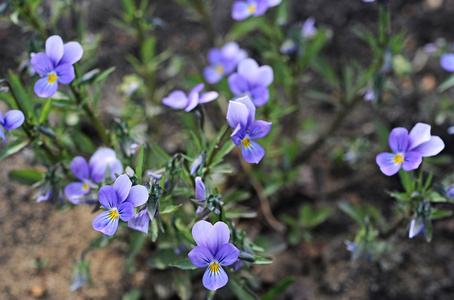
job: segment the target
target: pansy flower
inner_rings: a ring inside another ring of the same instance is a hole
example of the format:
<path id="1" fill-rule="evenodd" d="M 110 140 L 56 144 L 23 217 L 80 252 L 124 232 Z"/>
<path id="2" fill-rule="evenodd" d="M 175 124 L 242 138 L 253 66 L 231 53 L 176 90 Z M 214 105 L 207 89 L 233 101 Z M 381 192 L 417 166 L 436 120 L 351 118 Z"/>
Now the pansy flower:
<path id="1" fill-rule="evenodd" d="M 242 97 L 248 95 L 251 99 L 256 107 L 263 106 L 269 99 L 269 93 L 268 86 L 273 82 L 274 78 L 273 69 L 269 66 L 259 66 L 255 60 L 249 58 L 240 62 L 238 65 L 237 73 L 231 74 L 228 79 L 229 88 L 235 96 Z"/>
<path id="2" fill-rule="evenodd" d="M 256 108 L 249 97 L 245 96 L 234 101 L 229 101 L 227 116 L 228 123 L 234 130 L 231 136 L 233 143 L 238 146 L 241 145 L 242 149 L 242 154 L 245 160 L 250 163 L 259 163 L 266 151 L 256 142 L 254 140 L 263 138 L 269 133 L 272 123 L 260 120 L 255 122 L 255 112 Z"/>
<path id="3" fill-rule="evenodd" d="M 245 50 L 239 48 L 238 44 L 234 42 L 231 42 L 224 45 L 221 49 L 217 48 L 212 48 L 208 53 L 208 60 L 210 65 L 205 68 L 203 72 L 204 77 L 208 83 L 213 84 L 219 82 L 223 77 L 223 76 L 231 74 L 235 69 L 240 61 L 246 58 L 247 54 Z"/>
<path id="4" fill-rule="evenodd" d="M 0 110 L 0 134 L 4 142 L 5 140 L 6 142 L 6 137 L 3 129 L 7 130 L 8 131 L 15 129 L 19 127 L 23 124 L 24 120 L 24 115 L 22 111 L 16 110 L 10 110 L 3 116 L 2 112 Z"/>
<path id="5" fill-rule="evenodd" d="M 257 17 L 264 14 L 268 9 L 268 8 L 276 6 L 281 3 L 282 0 L 246 0 L 244 1 L 237 1 L 233 3 L 232 10 L 232 18 L 238 21 L 243 20 L 251 16 Z"/>
<path id="6" fill-rule="evenodd" d="M 431 136 L 430 131 L 432 126 L 422 123 L 417 123 L 409 133 L 407 129 L 401 127 L 395 128 L 391 131 L 389 138 L 389 145 L 393 153 L 384 152 L 376 156 L 376 163 L 379 165 L 380 169 L 385 175 L 390 176 L 396 174 L 401 167 L 406 171 L 417 169 L 422 161 L 422 157 L 427 157 L 436 155 L 444 149 L 444 143 L 439 136 Z"/>
<path id="7" fill-rule="evenodd" d="M 174 91 L 167 97 L 162 100 L 162 103 L 167 106 L 171 107 L 175 109 L 183 109 L 187 112 L 192 110 L 199 104 L 206 103 L 212 101 L 220 95 L 216 92 L 212 91 L 201 94 L 200 93 L 204 87 L 204 83 L 200 83 L 193 88 L 187 96 L 182 90 Z"/>
<path id="8" fill-rule="evenodd" d="M 112 235 L 116 232 L 119 223 L 119 219 L 126 222 L 132 218 L 134 214 L 134 208 L 143 205 L 148 199 L 148 192 L 145 186 L 139 185 L 132 186 L 132 182 L 126 174 L 125 174 L 118 177 L 114 183 L 113 187 L 111 186 L 103 186 L 99 191 L 99 201 L 102 206 L 108 210 L 96 216 L 92 223 L 94 229 L 108 235 Z"/>
<path id="9" fill-rule="evenodd" d="M 205 288 L 212 290 L 218 289 L 226 285 L 228 281 L 228 276 L 221 266 L 228 266 L 234 264 L 238 259 L 240 252 L 233 244 L 229 243 L 230 235 L 229 227 L 223 222 L 218 222 L 213 225 L 206 221 L 203 220 L 196 223 L 192 230 L 192 234 L 197 246 L 190 251 L 188 256 L 192 264 L 197 267 L 206 268 L 202 281 Z"/>
<path id="10" fill-rule="evenodd" d="M 132 217 L 128 222 L 128 227 L 135 230 L 148 234 L 149 228 L 149 227 L 151 220 L 148 212 L 146 207 L 145 207 Z"/>
<path id="11" fill-rule="evenodd" d="M 103 180 L 107 169 L 109 166 L 110 174 L 110 179 L 113 180 L 116 178 L 116 174 L 121 174 L 123 171 L 123 164 L 117 159 L 115 151 L 109 148 L 101 148 L 95 152 L 87 163 L 86 159 L 80 156 L 76 156 L 72 161 L 70 167 L 71 172 L 81 181 L 69 183 L 64 189 L 64 193 L 71 203 L 78 205 L 82 203 L 84 196 L 90 193 L 91 188 Z"/>
<path id="12" fill-rule="evenodd" d="M 69 42 L 64 45 L 60 36 L 55 35 L 47 38 L 45 45 L 45 53 L 41 52 L 34 55 L 31 59 L 31 64 L 34 69 L 42 78 L 35 83 L 34 90 L 39 97 L 45 98 L 53 96 L 56 92 L 58 88 L 58 83 L 65 84 L 72 82 L 75 77 L 75 73 L 73 64 L 80 60 L 83 54 L 83 47 L 77 42 Z"/>

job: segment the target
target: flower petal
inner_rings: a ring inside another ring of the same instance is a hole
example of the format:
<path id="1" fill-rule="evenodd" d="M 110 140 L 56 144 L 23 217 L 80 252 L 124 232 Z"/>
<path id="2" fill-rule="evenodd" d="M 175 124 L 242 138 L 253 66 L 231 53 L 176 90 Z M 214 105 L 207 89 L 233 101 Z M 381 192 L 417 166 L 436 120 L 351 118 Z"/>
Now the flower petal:
<path id="1" fill-rule="evenodd" d="M 238 146 L 242 143 L 241 142 L 246 135 L 246 131 L 245 130 L 241 125 L 239 123 L 233 132 L 230 137 L 235 145 Z"/>
<path id="2" fill-rule="evenodd" d="M 204 68 L 203 75 L 205 79 L 208 83 L 213 84 L 218 83 L 222 78 L 223 74 L 218 73 L 215 66 L 208 66 Z"/>
<path id="3" fill-rule="evenodd" d="M 236 262 L 238 259 L 240 252 L 233 244 L 229 243 L 225 244 L 221 247 L 220 248 L 216 254 L 215 259 L 223 266 L 227 266 L 232 264 Z"/>
<path id="4" fill-rule="evenodd" d="M 84 52 L 82 46 L 77 42 L 72 41 L 65 44 L 64 45 L 64 52 L 59 64 L 73 64 L 80 60 L 83 55 Z"/>
<path id="5" fill-rule="evenodd" d="M 192 231 L 192 235 L 194 239 L 198 246 L 202 246 L 208 248 L 207 246 L 208 234 L 213 225 L 206 221 L 203 220 L 198 222 L 193 226 Z"/>
<path id="6" fill-rule="evenodd" d="M 77 156 L 71 161 L 70 168 L 71 172 L 75 175 L 75 177 L 82 181 L 89 180 L 89 168 L 86 159 L 81 156 Z"/>
<path id="7" fill-rule="evenodd" d="M 113 187 L 111 186 L 104 186 L 100 188 L 99 193 L 99 201 L 102 206 L 107 209 L 109 209 L 117 207 L 118 203 L 117 195 Z"/>
<path id="8" fill-rule="evenodd" d="M 219 48 L 213 48 L 209 50 L 208 55 L 208 62 L 211 64 L 216 64 L 222 61 L 223 55 L 223 54 Z"/>
<path id="9" fill-rule="evenodd" d="M 240 102 L 236 101 L 229 101 L 227 115 L 226 117 L 229 125 L 233 128 L 235 128 L 240 124 L 245 129 L 248 123 L 248 117 L 249 113 L 247 108 L 246 105 Z"/>
<path id="10" fill-rule="evenodd" d="M 58 88 L 58 81 L 55 81 L 53 84 L 49 83 L 47 75 L 37 81 L 34 86 L 34 91 L 39 97 L 44 98 L 48 98 L 54 95 L 56 92 Z"/>
<path id="11" fill-rule="evenodd" d="M 149 195 L 148 191 L 146 187 L 141 185 L 136 185 L 131 188 L 127 197 L 125 201 L 130 203 L 135 207 L 141 206 L 147 202 Z"/>
<path id="12" fill-rule="evenodd" d="M 30 62 L 35 72 L 42 76 L 46 76 L 46 75 L 54 70 L 54 67 L 50 58 L 44 53 L 41 52 L 36 54 L 31 58 Z"/>
<path id="13" fill-rule="evenodd" d="M 128 227 L 141 232 L 148 234 L 150 222 L 151 221 L 147 211 L 147 209 L 143 209 L 132 217 L 128 222 Z"/>
<path id="14" fill-rule="evenodd" d="M 195 193 L 196 199 L 201 200 L 205 200 L 206 198 L 206 193 L 205 186 L 201 178 L 199 176 L 195 178 Z"/>
<path id="15" fill-rule="evenodd" d="M 379 166 L 382 173 L 388 176 L 394 175 L 398 172 L 400 168 L 402 163 L 396 164 L 394 161 L 394 157 L 395 159 L 396 155 L 397 154 L 384 152 L 377 155 L 376 160 L 376 162 Z"/>
<path id="16" fill-rule="evenodd" d="M 244 1 L 237 1 L 233 3 L 232 10 L 232 18 L 235 20 L 239 21 L 243 20 L 247 18 L 251 15 L 251 12 L 249 10 L 249 5 Z"/>
<path id="17" fill-rule="evenodd" d="M 422 162 L 422 158 L 421 154 L 415 151 L 413 151 L 405 153 L 404 161 L 402 167 L 404 170 L 405 171 L 410 171 L 418 168 L 419 166 Z"/>
<path id="18" fill-rule="evenodd" d="M 412 151 L 412 149 L 416 147 L 425 142 L 429 141 L 431 137 L 430 130 L 431 132 L 431 126 L 427 124 L 421 123 L 417 123 L 412 129 L 409 134 L 408 148 L 407 146 L 408 151 Z"/>
<path id="19" fill-rule="evenodd" d="M 92 223 L 94 229 L 98 231 L 102 231 L 102 229 L 106 227 L 106 226 L 113 220 L 108 217 L 110 213 L 110 211 L 105 211 L 95 217 Z"/>
<path id="20" fill-rule="evenodd" d="M 192 264 L 197 267 L 207 267 L 210 263 L 214 261 L 214 258 L 210 251 L 206 248 L 202 246 L 195 246 L 188 254 L 188 256 Z"/>
<path id="21" fill-rule="evenodd" d="M 100 231 L 106 235 L 112 236 L 113 235 L 114 235 L 118 228 L 119 220 L 118 218 L 114 219 L 110 219 L 109 217 L 109 223 L 101 230 Z"/>
<path id="22" fill-rule="evenodd" d="M 419 218 L 415 219 L 412 219 L 409 232 L 409 238 L 412 238 L 420 233 L 424 228 L 424 221 Z"/>
<path id="23" fill-rule="evenodd" d="M 186 107 L 189 101 L 186 95 L 183 91 L 177 90 L 169 94 L 169 96 L 163 99 L 162 102 L 165 105 L 175 109 L 182 109 Z"/>
<path id="24" fill-rule="evenodd" d="M 256 139 L 260 139 L 264 137 L 268 134 L 271 129 L 271 124 L 273 123 L 260 120 L 254 122 L 249 129 L 248 133 L 251 139 L 256 140 Z"/>
<path id="25" fill-rule="evenodd" d="M 257 70 L 258 72 L 259 67 L 258 63 L 253 59 L 251 58 L 247 58 L 239 62 L 237 69 L 238 69 L 238 74 L 248 79 L 248 82 L 251 78 L 255 80 L 256 74 Z"/>
<path id="26" fill-rule="evenodd" d="M 131 203 L 127 202 L 124 202 L 118 206 L 118 211 L 120 214 L 120 216 L 121 220 L 126 222 L 130 220 L 134 215 L 134 208 Z"/>
<path id="27" fill-rule="evenodd" d="M 244 159 L 249 163 L 254 163 L 258 164 L 261 160 L 263 157 L 265 153 L 265 151 L 261 145 L 260 145 L 256 142 L 252 140 L 249 141 L 249 145 L 248 147 L 242 146 L 242 154 Z"/>
<path id="28" fill-rule="evenodd" d="M 70 64 L 59 64 L 55 70 L 55 73 L 56 71 L 58 77 L 58 81 L 63 84 L 67 84 L 71 83 L 74 79 L 75 78 L 75 74 L 74 67 Z"/>
<path id="29" fill-rule="evenodd" d="M 109 148 L 100 148 L 93 154 L 89 161 L 90 174 L 91 180 L 95 183 L 101 182 L 104 178 L 106 172 L 107 166 L 109 166 L 111 178 L 112 180 L 116 178 L 115 174 L 121 174 L 123 171 L 123 167 L 120 161 L 116 157 L 115 151 Z"/>
<path id="30" fill-rule="evenodd" d="M 252 100 L 249 96 L 245 96 L 240 98 L 235 99 L 235 101 L 242 103 L 247 107 L 248 113 L 247 125 L 246 125 L 245 129 L 249 128 L 252 123 L 254 122 L 255 118 L 256 107 L 255 106 Z"/>
<path id="31" fill-rule="evenodd" d="M 278 5 L 280 4 L 282 0 L 267 0 L 266 2 L 269 7 L 273 7 Z"/>
<path id="32" fill-rule="evenodd" d="M 250 91 L 250 95 L 255 106 L 258 107 L 265 105 L 268 101 L 270 96 L 268 88 L 263 86 L 258 86 Z"/>
<path id="33" fill-rule="evenodd" d="M 407 129 L 401 127 L 397 127 L 392 130 L 389 137 L 389 145 L 391 149 L 394 153 L 402 152 L 406 152 L 408 144 L 409 137 Z"/>
<path id="34" fill-rule="evenodd" d="M 122 203 L 127 197 L 129 193 L 132 186 L 132 182 L 126 174 L 123 174 L 118 177 L 115 181 L 113 187 L 116 193 L 118 201 L 118 203 Z"/>
<path id="35" fill-rule="evenodd" d="M 226 223 L 219 221 L 212 226 L 212 227 L 209 231 L 207 241 L 206 240 L 207 247 L 211 252 L 212 254 L 216 254 L 221 247 L 225 244 L 229 242 L 230 236 L 230 232 L 229 228 Z"/>
<path id="36" fill-rule="evenodd" d="M 3 141 L 6 141 L 6 138 L 3 128 L 0 127 L 0 136 L 2 137 Z"/>
<path id="37" fill-rule="evenodd" d="M 247 79 L 237 73 L 232 73 L 228 78 L 228 84 L 231 91 L 234 95 L 238 96 L 242 96 L 248 93 L 249 90 L 248 83 Z"/>
<path id="38" fill-rule="evenodd" d="M 201 103 L 206 103 L 215 100 L 219 95 L 218 93 L 214 91 L 209 91 L 211 92 L 207 92 L 200 95 L 198 102 Z"/>
<path id="39" fill-rule="evenodd" d="M 445 54 L 441 56 L 440 61 L 440 63 L 441 67 L 447 71 L 452 72 L 454 72 L 454 54 L 452 53 L 448 53 L 450 54 Z"/>
<path id="40" fill-rule="evenodd" d="M 6 113 L 6 115 L 5 113 L 3 126 L 7 131 L 15 129 L 19 127 L 23 124 L 25 118 L 23 112 L 18 110 L 11 110 Z"/>
<path id="41" fill-rule="evenodd" d="M 202 281 L 205 288 L 209 289 L 210 290 L 216 290 L 226 285 L 228 281 L 228 276 L 221 266 L 220 268 L 219 266 L 219 271 L 215 273 L 210 272 L 210 267 L 208 267 L 204 274 Z"/>
<path id="42" fill-rule="evenodd" d="M 61 59 L 63 55 L 64 51 L 64 47 L 63 42 L 60 36 L 56 35 L 53 35 L 47 39 L 45 44 L 46 54 L 50 59 L 52 62 L 54 67 L 56 67 Z"/>
<path id="43" fill-rule="evenodd" d="M 427 157 L 436 155 L 442 151 L 444 149 L 445 145 L 443 141 L 440 137 L 436 136 L 431 136 L 430 140 L 426 142 L 421 144 L 412 150 L 412 152 L 416 152 L 420 153 L 423 157 Z"/>
<path id="44" fill-rule="evenodd" d="M 89 193 L 90 192 L 90 188 L 86 186 L 83 182 L 73 182 L 67 185 L 66 185 L 64 189 L 64 193 L 68 200 L 72 203 L 76 205 L 83 203 L 81 197 Z"/>

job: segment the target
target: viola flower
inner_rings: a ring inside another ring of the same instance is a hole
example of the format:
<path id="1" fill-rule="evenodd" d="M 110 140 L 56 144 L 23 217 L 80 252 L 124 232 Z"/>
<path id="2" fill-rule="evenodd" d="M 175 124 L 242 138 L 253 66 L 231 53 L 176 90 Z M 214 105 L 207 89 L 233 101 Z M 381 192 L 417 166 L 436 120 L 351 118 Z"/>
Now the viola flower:
<path id="1" fill-rule="evenodd" d="M 204 77 L 208 83 L 213 84 L 219 82 L 223 77 L 223 76 L 231 74 L 235 69 L 240 61 L 246 58 L 247 54 L 245 50 L 239 48 L 238 44 L 234 42 L 231 42 L 224 45 L 221 49 L 217 48 L 212 48 L 208 53 L 208 60 L 210 65 L 205 68 L 203 72 Z"/>
<path id="2" fill-rule="evenodd" d="M 195 197 L 198 201 L 198 206 L 196 212 L 197 215 L 201 213 L 203 210 L 205 206 L 206 196 L 206 190 L 205 185 L 202 180 L 199 176 L 195 178 Z"/>
<path id="3" fill-rule="evenodd" d="M 443 54 L 440 59 L 440 64 L 442 68 L 449 72 L 454 72 L 454 53 L 449 53 L 447 54 Z M 453 47 L 454 49 L 454 45 L 453 43 Z"/>
<path id="4" fill-rule="evenodd" d="M 260 67 L 254 59 L 247 58 L 239 63 L 237 73 L 234 73 L 229 76 L 228 81 L 229 87 L 233 94 L 239 97 L 245 96 L 249 96 L 256 107 L 263 106 L 269 99 L 269 91 L 267 87 L 273 82 L 274 77 L 272 68 L 266 65 Z"/>
<path id="5" fill-rule="evenodd" d="M 128 222 L 128 227 L 135 230 L 148 234 L 149 228 L 149 227 L 151 220 L 146 207 L 140 211 L 131 218 Z"/>
<path id="6" fill-rule="evenodd" d="M 385 175 L 390 176 L 396 174 L 401 167 L 406 171 L 417 169 L 422 161 L 422 157 L 428 157 L 436 155 L 444 149 L 444 143 L 439 136 L 431 136 L 430 131 L 432 126 L 422 123 L 417 123 L 409 133 L 408 133 L 407 129 L 400 127 L 393 129 L 389 137 L 389 145 L 393 153 L 384 152 L 377 155 L 376 162 L 379 165 L 380 169 Z"/>
<path id="7" fill-rule="evenodd" d="M 272 123 L 260 120 L 255 122 L 255 112 L 256 108 L 249 97 L 245 96 L 234 101 L 229 101 L 227 116 L 228 123 L 234 130 L 231 136 L 233 143 L 238 146 L 242 145 L 242 154 L 245 160 L 250 163 L 259 163 L 266 151 L 256 142 L 254 140 L 263 138 L 269 133 Z"/>
<path id="8" fill-rule="evenodd" d="M 81 181 L 69 183 L 64 189 L 64 193 L 70 202 L 76 205 L 83 203 L 84 201 L 83 197 L 90 193 L 92 187 L 96 186 L 100 182 L 103 180 L 108 166 L 110 170 L 110 179 L 113 180 L 117 177 L 114 175 L 123 173 L 123 167 L 121 162 L 116 157 L 114 150 L 107 148 L 101 148 L 95 152 L 87 163 L 86 159 L 80 156 L 76 156 L 72 161 L 70 167 L 71 172 Z"/>
<path id="9" fill-rule="evenodd" d="M 218 222 L 213 226 L 208 222 L 202 220 L 195 224 L 192 230 L 193 237 L 197 244 L 197 246 L 190 251 L 188 256 L 192 264 L 197 267 L 203 268 L 207 268 L 202 280 L 204 287 L 210 290 L 216 290 L 226 285 L 228 281 L 228 276 L 221 266 L 228 266 L 234 264 L 238 259 L 240 252 L 233 244 L 229 243 L 230 233 L 228 226 L 223 222 Z"/>
<path id="10" fill-rule="evenodd" d="M 204 87 L 204 83 L 200 83 L 193 88 L 187 96 L 184 92 L 180 90 L 174 91 L 167 97 L 162 100 L 162 103 L 167 106 L 171 107 L 175 109 L 183 109 L 188 112 L 194 109 L 198 104 L 205 103 L 212 101 L 220 95 L 216 92 L 212 91 L 201 94 L 199 94 Z"/>
<path id="11" fill-rule="evenodd" d="M 317 32 L 317 30 L 315 26 L 315 20 L 313 17 L 309 17 L 303 24 L 301 30 L 301 35 L 305 38 L 309 39 L 313 37 Z"/>
<path id="12" fill-rule="evenodd" d="M 34 90 L 39 97 L 45 98 L 53 96 L 56 92 L 58 88 L 58 81 L 62 84 L 68 84 L 74 80 L 75 74 L 73 64 L 80 60 L 83 54 L 83 47 L 77 42 L 69 42 L 64 45 L 61 37 L 57 35 L 53 35 L 46 40 L 45 47 L 46 53 L 41 52 L 34 55 L 31 59 L 31 64 L 34 69 L 42 78 L 35 83 Z"/>
<path id="13" fill-rule="evenodd" d="M 23 124 L 24 120 L 24 115 L 21 111 L 17 110 L 10 110 L 3 116 L 2 112 L 0 110 L 0 134 L 4 142 L 5 140 L 6 142 L 6 137 L 3 129 L 7 130 L 8 131 L 15 129 L 19 127 Z"/>
<path id="14" fill-rule="evenodd" d="M 118 177 L 114 183 L 113 187 L 111 186 L 103 186 L 99 191 L 99 201 L 103 207 L 108 210 L 95 217 L 92 224 L 94 229 L 108 235 L 113 235 L 116 231 L 118 227 L 119 219 L 126 222 L 130 220 L 134 214 L 134 208 L 142 205 L 146 203 L 148 199 L 148 192 L 145 186 L 140 185 L 132 186 L 132 182 L 126 174 L 125 174 Z"/>
<path id="15" fill-rule="evenodd" d="M 282 0 L 247 0 L 245 1 L 237 1 L 233 3 L 232 10 L 232 18 L 238 21 L 243 20 L 251 16 L 256 17 L 264 14 L 268 9 L 268 8 L 276 6 L 281 3 Z"/>

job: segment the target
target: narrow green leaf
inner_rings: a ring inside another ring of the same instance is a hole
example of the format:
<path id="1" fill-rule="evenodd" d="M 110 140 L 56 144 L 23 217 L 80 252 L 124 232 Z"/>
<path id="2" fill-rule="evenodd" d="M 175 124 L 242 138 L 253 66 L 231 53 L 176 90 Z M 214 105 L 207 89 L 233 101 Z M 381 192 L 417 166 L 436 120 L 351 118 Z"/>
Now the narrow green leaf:
<path id="1" fill-rule="evenodd" d="M 275 299 L 278 295 L 283 293 L 289 285 L 295 281 L 295 277 L 288 277 L 283 280 L 270 289 L 266 294 L 261 297 L 262 300 L 271 300 Z"/>
<path id="2" fill-rule="evenodd" d="M 52 98 L 48 98 L 48 99 L 41 113 L 40 120 L 39 118 L 39 123 L 43 124 L 47 121 L 52 105 Z"/>
<path id="3" fill-rule="evenodd" d="M 364 225 L 364 219 L 363 215 L 360 211 L 357 206 L 351 203 L 345 201 L 341 201 L 338 205 L 339 208 L 345 213 L 355 220 L 358 224 L 363 225 Z"/>
<path id="4" fill-rule="evenodd" d="M 180 205 L 170 205 L 166 207 L 161 211 L 160 210 L 160 214 L 166 214 L 174 212 L 179 209 L 182 205 L 183 204 L 178 204 Z"/>
<path id="5" fill-rule="evenodd" d="M 198 268 L 192 264 L 189 258 L 186 258 L 186 259 L 175 262 L 169 264 L 169 266 L 178 268 L 184 270 L 194 270 Z"/>
<path id="6" fill-rule="evenodd" d="M 16 170 L 10 171 L 8 175 L 10 179 L 22 184 L 27 185 L 32 185 L 37 182 L 43 179 L 43 173 L 39 171 L 30 169 L 20 169 Z"/>
<path id="7" fill-rule="evenodd" d="M 11 88 L 16 101 L 19 108 L 24 114 L 27 119 L 31 121 L 35 120 L 36 118 L 30 97 L 29 96 L 22 84 L 19 78 L 10 70 L 9 69 L 10 82 Z"/>
<path id="8" fill-rule="evenodd" d="M 230 277 L 228 283 L 228 285 L 231 291 L 236 295 L 238 299 L 243 300 L 254 300 L 259 299 L 253 295 L 247 290 L 244 288 L 242 284 L 238 282 L 236 278 L 232 276 L 228 276 Z"/>
<path id="9" fill-rule="evenodd" d="M 273 261 L 269 259 L 264 258 L 259 256 L 255 256 L 255 261 L 251 264 L 258 265 L 264 265 L 273 263 Z"/>
<path id="10" fill-rule="evenodd" d="M 144 145 L 142 145 L 138 156 L 136 169 L 135 172 L 138 179 L 138 183 L 141 184 L 142 180 L 142 175 L 144 159 Z"/>
<path id="11" fill-rule="evenodd" d="M 22 141 L 18 140 L 8 145 L 0 154 L 0 160 L 1 160 L 9 156 L 18 152 L 27 146 L 31 142 L 28 140 Z"/>
<path id="12" fill-rule="evenodd" d="M 454 75 L 451 75 L 450 77 L 439 86 L 437 90 L 438 90 L 439 93 L 442 93 L 454 86 Z"/>

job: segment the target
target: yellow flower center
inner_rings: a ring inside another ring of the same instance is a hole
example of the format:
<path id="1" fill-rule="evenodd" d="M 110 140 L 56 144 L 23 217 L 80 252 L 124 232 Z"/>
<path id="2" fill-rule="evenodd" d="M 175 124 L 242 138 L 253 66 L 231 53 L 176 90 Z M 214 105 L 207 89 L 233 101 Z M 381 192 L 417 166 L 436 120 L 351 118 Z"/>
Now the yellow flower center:
<path id="1" fill-rule="evenodd" d="M 394 160 L 393 158 L 394 163 L 398 164 L 404 162 L 404 159 L 401 154 L 397 154 L 394 158 Z"/>
<path id="2" fill-rule="evenodd" d="M 85 191 L 89 189 L 89 185 L 86 183 L 84 183 L 83 187 L 83 191 L 84 189 Z"/>
<path id="3" fill-rule="evenodd" d="M 249 138 L 246 138 L 241 141 L 241 142 L 245 148 L 248 148 L 249 147 L 251 143 Z"/>
<path id="4" fill-rule="evenodd" d="M 48 76 L 48 81 L 50 84 L 54 84 L 55 82 L 58 78 L 58 76 L 54 73 L 50 73 Z"/>
<path id="5" fill-rule="evenodd" d="M 250 6 L 249 4 L 248 11 L 251 15 L 252 14 L 255 13 L 256 9 L 256 5 L 255 4 L 251 4 Z"/>
<path id="6" fill-rule="evenodd" d="M 118 211 L 115 209 L 111 209 L 109 214 L 108 217 L 113 220 L 117 219 L 120 215 Z"/>
<path id="7" fill-rule="evenodd" d="M 209 269 L 210 267 L 210 272 L 213 273 L 218 273 L 220 268 L 220 264 L 216 261 L 211 263 L 210 262 Z"/>
<path id="8" fill-rule="evenodd" d="M 217 65 L 215 69 L 215 71 L 219 74 L 223 74 L 224 72 L 224 67 L 221 65 Z"/>

